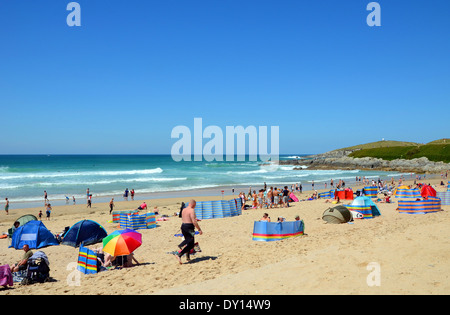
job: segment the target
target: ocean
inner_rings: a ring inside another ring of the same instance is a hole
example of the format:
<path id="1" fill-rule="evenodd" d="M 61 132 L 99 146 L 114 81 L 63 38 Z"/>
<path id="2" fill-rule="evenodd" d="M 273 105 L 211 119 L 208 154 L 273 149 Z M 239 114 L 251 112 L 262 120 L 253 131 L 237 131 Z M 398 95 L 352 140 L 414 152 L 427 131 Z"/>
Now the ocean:
<path id="1" fill-rule="evenodd" d="M 179 197 L 192 195 L 192 190 L 196 190 L 195 195 L 221 196 L 222 190 L 224 195 L 232 195 L 232 188 L 237 195 L 241 191 L 247 192 L 250 186 L 254 189 L 262 188 L 265 182 L 270 186 L 281 186 L 301 183 L 304 190 L 310 190 L 313 179 L 317 190 L 324 188 L 324 183 L 333 178 L 335 182 L 342 178 L 349 185 L 358 176 L 369 178 L 386 178 L 397 177 L 402 174 L 393 172 L 346 170 L 308 170 L 305 165 L 299 170 L 294 170 L 294 166 L 286 165 L 278 165 L 257 161 L 209 162 L 205 161 L 199 162 L 175 162 L 170 155 L 0 155 L 0 202 L 4 203 L 6 198 L 10 199 L 11 207 L 20 208 L 43 205 L 45 190 L 48 194 L 48 198 L 53 205 L 64 204 L 67 196 L 72 201 L 73 195 L 78 202 L 86 202 L 86 190 L 89 189 L 93 196 L 93 202 L 106 202 L 112 197 L 120 201 L 126 188 L 135 189 L 137 200 L 167 197 Z M 296 158 L 295 154 L 280 156 L 280 160 Z"/>

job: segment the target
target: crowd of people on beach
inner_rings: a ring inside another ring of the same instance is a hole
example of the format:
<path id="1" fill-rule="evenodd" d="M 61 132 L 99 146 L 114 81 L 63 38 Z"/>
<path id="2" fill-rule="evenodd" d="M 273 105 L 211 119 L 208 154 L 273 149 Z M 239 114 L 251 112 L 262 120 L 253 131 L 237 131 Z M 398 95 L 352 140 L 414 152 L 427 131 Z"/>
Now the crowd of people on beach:
<path id="1" fill-rule="evenodd" d="M 242 200 L 243 210 L 247 201 L 252 201 L 252 209 L 271 208 L 284 208 L 289 207 L 290 195 L 292 191 L 288 189 L 288 186 L 284 186 L 283 190 L 276 187 L 261 189 L 256 194 L 256 190 L 251 191 L 251 186 L 248 195 L 240 191 L 239 198 Z"/>

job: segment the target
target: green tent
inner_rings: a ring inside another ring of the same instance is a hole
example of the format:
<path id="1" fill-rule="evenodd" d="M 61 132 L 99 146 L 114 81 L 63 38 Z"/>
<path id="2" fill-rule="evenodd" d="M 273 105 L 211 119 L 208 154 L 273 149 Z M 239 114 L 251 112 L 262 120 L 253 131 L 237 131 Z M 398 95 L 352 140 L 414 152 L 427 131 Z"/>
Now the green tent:
<path id="1" fill-rule="evenodd" d="M 8 237 L 11 238 L 12 236 L 12 235 L 17 227 L 13 226 L 18 222 L 20 227 L 21 226 L 22 226 L 29 222 L 29 221 L 38 220 L 35 216 L 30 214 L 27 214 L 20 217 L 16 220 L 15 221 L 13 225 L 8 231 Z"/>
<path id="2" fill-rule="evenodd" d="M 352 220 L 352 216 L 349 210 L 345 207 L 341 205 L 332 208 L 328 208 L 322 215 L 322 219 L 328 223 L 337 224 L 344 223 L 348 222 Z"/>

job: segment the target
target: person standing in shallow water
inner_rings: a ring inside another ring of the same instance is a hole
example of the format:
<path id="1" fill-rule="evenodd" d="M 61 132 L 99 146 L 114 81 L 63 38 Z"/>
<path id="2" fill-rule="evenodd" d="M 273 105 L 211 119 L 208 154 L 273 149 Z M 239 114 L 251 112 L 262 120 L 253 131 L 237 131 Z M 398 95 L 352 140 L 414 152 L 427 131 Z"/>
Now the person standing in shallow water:
<path id="1" fill-rule="evenodd" d="M 181 231 L 184 237 L 184 241 L 177 246 L 182 250 L 178 253 L 174 255 L 174 256 L 180 264 L 182 264 L 181 257 L 186 254 L 187 261 L 190 261 L 190 250 L 194 248 L 195 242 L 194 235 L 195 237 L 195 227 L 198 231 L 201 236 L 203 233 L 199 225 L 195 213 L 196 200 L 192 200 L 189 202 L 189 206 L 183 209 L 181 218 L 182 220 Z"/>
<path id="2" fill-rule="evenodd" d="M 9 202 L 8 198 L 5 198 L 6 203 L 5 206 L 5 210 L 7 216 L 9 213 Z"/>

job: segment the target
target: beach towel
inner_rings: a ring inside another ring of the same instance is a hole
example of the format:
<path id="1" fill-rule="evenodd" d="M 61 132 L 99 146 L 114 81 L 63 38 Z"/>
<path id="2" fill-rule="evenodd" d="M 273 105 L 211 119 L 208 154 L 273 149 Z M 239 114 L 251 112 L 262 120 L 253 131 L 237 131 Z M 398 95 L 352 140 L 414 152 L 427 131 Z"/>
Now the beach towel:
<path id="1" fill-rule="evenodd" d="M 0 266 L 0 286 L 13 286 L 13 277 L 9 265 L 4 265 Z"/>
<path id="2" fill-rule="evenodd" d="M 14 284 L 15 283 L 22 283 L 22 282 L 27 276 L 27 270 L 19 270 L 21 271 L 13 272 L 12 275 Z"/>

